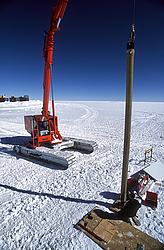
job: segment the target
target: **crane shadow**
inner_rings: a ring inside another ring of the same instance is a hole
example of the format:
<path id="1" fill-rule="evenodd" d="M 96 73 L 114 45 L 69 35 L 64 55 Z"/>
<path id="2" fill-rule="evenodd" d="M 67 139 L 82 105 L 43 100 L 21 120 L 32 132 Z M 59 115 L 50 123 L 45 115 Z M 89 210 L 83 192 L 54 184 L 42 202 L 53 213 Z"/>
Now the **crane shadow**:
<path id="1" fill-rule="evenodd" d="M 87 204 L 93 204 L 103 206 L 109 209 L 111 208 L 112 204 L 110 203 L 105 202 L 101 201 L 93 200 L 86 200 L 77 198 L 67 197 L 59 195 L 49 194 L 51 193 L 35 192 L 35 191 L 19 189 L 12 186 L 1 184 L 0 183 L 0 187 L 16 192 L 21 193 L 32 195 L 47 197 L 51 198 L 52 199 L 64 200 L 65 201 L 78 203 Z"/>
<path id="2" fill-rule="evenodd" d="M 0 138 L 0 142 L 3 144 L 9 144 L 14 146 L 15 145 L 25 145 L 29 142 L 31 137 L 29 136 L 14 136 L 10 137 L 4 137 Z"/>
<path id="3" fill-rule="evenodd" d="M 5 154 L 9 154 L 7 155 L 12 156 L 16 158 L 17 160 L 22 159 L 35 164 L 48 168 L 54 170 L 62 170 L 62 171 L 67 169 L 68 168 L 61 165 L 45 161 L 43 159 L 41 160 L 35 158 L 29 157 L 27 157 L 23 155 L 15 153 L 16 152 L 12 149 L 14 148 L 9 148 L 1 146 L 0 147 L 0 153 Z M 14 137 L 5 137 L 0 139 L 0 142 L 2 146 L 4 144 L 8 145 L 8 144 L 13 146 L 16 145 L 23 145 L 30 141 L 30 137 L 26 136 L 16 136 Z"/>

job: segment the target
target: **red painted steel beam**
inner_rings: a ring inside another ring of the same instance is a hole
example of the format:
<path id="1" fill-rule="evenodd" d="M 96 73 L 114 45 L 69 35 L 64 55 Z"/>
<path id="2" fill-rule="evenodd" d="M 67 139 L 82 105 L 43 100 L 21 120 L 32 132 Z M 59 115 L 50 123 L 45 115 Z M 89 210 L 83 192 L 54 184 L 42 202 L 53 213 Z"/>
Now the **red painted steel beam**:
<path id="1" fill-rule="evenodd" d="M 55 32 L 59 30 L 60 21 L 61 21 L 63 17 L 67 6 L 68 0 L 59 0 L 53 9 L 52 15 L 51 17 L 50 26 L 46 35 L 45 43 L 44 48 L 44 61 L 45 59 L 44 68 L 44 72 L 43 95 L 43 115 L 47 118 L 49 114 L 48 110 L 49 98 L 50 94 L 51 76 L 51 66 L 53 62 L 53 58 L 54 42 L 54 36 Z"/>

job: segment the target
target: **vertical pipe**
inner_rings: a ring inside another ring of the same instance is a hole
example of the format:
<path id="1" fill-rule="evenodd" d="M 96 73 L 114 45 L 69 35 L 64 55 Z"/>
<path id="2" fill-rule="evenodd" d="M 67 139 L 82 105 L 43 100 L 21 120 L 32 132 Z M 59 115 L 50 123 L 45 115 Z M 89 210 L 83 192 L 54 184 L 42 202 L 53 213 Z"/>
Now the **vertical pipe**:
<path id="1" fill-rule="evenodd" d="M 123 162 L 122 174 L 121 191 L 121 202 L 124 203 L 126 202 L 127 196 L 127 187 L 128 169 L 129 157 L 130 145 L 131 125 L 132 105 L 132 91 L 133 85 L 134 65 L 134 42 L 135 38 L 134 29 L 134 25 L 132 25 L 132 29 L 130 35 L 127 46 L 127 60 L 126 79 L 126 103 L 125 118 L 125 122 L 124 141 Z"/>

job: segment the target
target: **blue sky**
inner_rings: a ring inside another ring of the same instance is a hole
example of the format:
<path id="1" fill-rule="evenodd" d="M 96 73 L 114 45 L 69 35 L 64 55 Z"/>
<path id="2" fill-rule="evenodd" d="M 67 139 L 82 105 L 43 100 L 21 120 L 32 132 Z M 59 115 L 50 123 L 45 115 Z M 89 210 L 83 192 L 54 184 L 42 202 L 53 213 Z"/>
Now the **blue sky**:
<path id="1" fill-rule="evenodd" d="M 132 12 L 133 0 L 120 1 L 96 0 L 92 1 L 84 0 L 69 0 L 68 8 L 61 24 L 61 31 L 55 34 L 55 48 L 54 59 L 53 82 L 55 99 L 60 100 L 125 100 L 126 69 L 126 45 L 129 34 L 132 16 Z M 56 1 L 52 0 L 33 1 L 31 0 L 1 0 L 0 7 L 0 30 L 1 34 L 0 59 L 0 94 L 13 95 L 19 96 L 20 95 L 29 94 L 31 99 L 42 99 L 43 65 L 42 49 L 43 45 L 44 32 L 49 26 L 52 7 Z M 135 55 L 135 71 L 133 95 L 133 101 L 164 101 L 164 34 L 163 30 L 164 22 L 164 5 L 162 0 L 144 0 L 142 1 L 136 1 L 136 32 Z"/>

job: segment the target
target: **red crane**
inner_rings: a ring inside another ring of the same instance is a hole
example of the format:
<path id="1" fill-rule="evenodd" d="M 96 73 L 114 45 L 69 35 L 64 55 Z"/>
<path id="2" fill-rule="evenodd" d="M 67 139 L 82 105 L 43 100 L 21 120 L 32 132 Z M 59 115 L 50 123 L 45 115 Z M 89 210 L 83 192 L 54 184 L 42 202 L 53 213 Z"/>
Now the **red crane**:
<path id="1" fill-rule="evenodd" d="M 31 143 L 32 148 L 36 148 L 44 143 L 48 143 L 50 144 L 62 142 L 62 137 L 58 129 L 58 119 L 55 113 L 53 94 L 52 95 L 52 114 L 51 116 L 48 108 L 49 104 L 50 90 L 52 78 L 52 66 L 53 60 L 54 40 L 54 36 L 55 32 L 60 30 L 59 26 L 62 19 L 64 15 L 68 2 L 68 0 L 58 0 L 57 4 L 54 6 L 50 22 L 50 26 L 46 34 L 44 45 L 44 71 L 43 94 L 43 107 L 42 114 L 39 115 L 27 116 L 24 117 L 25 123 L 25 129 L 30 133 L 32 138 Z"/>
<path id="2" fill-rule="evenodd" d="M 60 21 L 61 21 L 64 15 L 68 2 L 68 0 L 58 0 L 58 1 L 53 10 L 50 23 L 50 26 L 46 34 L 44 45 L 44 67 L 43 98 L 43 107 L 42 111 L 40 115 L 33 115 L 24 117 L 25 123 L 25 129 L 31 134 L 31 138 L 30 145 L 15 145 L 13 149 L 18 154 L 23 155 L 34 158 L 40 159 L 41 161 L 45 161 L 50 162 L 58 166 L 59 164 L 63 170 L 74 164 L 76 160 L 75 155 L 69 152 L 61 151 L 64 149 L 71 148 L 71 149 L 88 153 L 92 153 L 97 147 L 97 144 L 93 141 L 68 137 L 62 138 L 58 129 L 58 120 L 55 114 L 54 102 L 53 97 L 53 90 L 52 93 L 52 114 L 51 116 L 48 108 L 49 106 L 50 87 L 53 85 L 51 84 L 52 78 L 52 66 L 53 58 L 54 40 L 54 36 L 55 32 L 59 30 Z M 43 150 L 40 148 L 36 149 L 36 147 L 43 145 L 47 146 L 52 145 L 57 143 L 62 143 L 58 147 L 54 147 L 50 150 Z"/>

